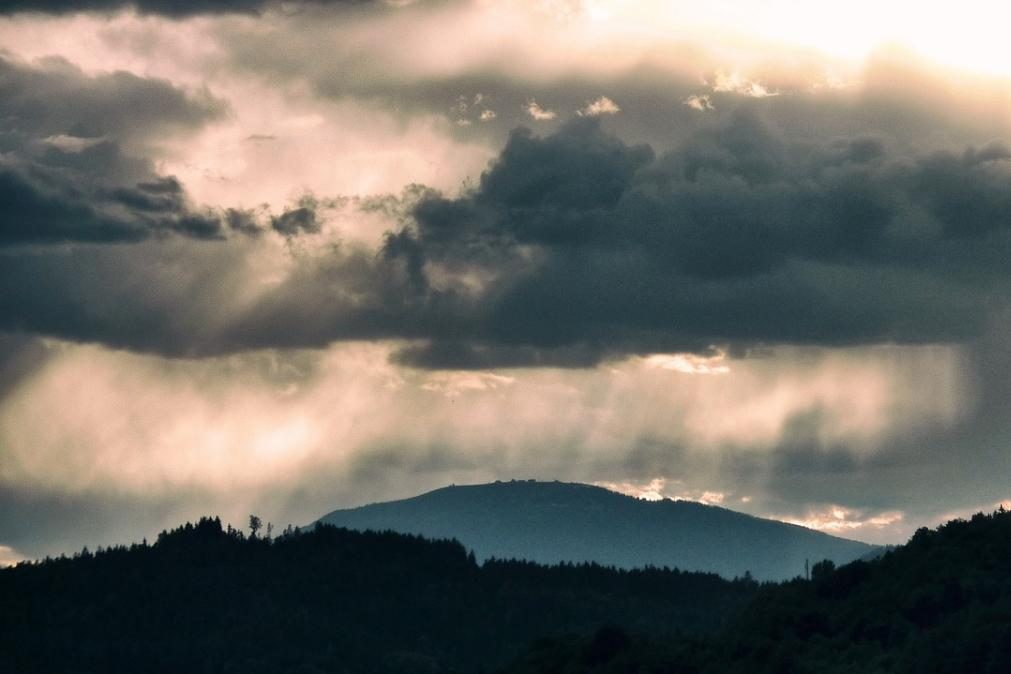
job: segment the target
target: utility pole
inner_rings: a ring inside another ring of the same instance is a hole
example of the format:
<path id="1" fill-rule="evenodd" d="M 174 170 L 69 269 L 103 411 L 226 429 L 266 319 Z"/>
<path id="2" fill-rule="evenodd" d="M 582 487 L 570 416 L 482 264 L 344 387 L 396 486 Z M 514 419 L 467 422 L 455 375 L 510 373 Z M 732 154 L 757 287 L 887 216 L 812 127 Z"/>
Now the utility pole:
<path id="1" fill-rule="evenodd" d="M 805 579 L 809 581 L 810 579 L 810 572 L 809 559 L 805 559 Z"/>

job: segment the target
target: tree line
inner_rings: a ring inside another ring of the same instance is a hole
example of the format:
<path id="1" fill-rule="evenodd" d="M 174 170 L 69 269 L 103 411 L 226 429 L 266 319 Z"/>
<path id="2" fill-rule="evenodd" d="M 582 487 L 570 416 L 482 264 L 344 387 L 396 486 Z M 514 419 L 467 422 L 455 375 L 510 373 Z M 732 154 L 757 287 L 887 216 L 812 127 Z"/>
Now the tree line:
<path id="1" fill-rule="evenodd" d="M 727 581 L 715 575 L 657 568 L 623 571 L 590 564 L 543 566 L 522 561 L 492 560 L 481 564 L 459 543 L 391 533 L 357 532 L 320 524 L 308 532 L 289 528 L 274 537 L 271 526 L 252 516 L 248 535 L 211 517 L 160 534 L 155 542 L 113 547 L 20 565 L 0 572 L 0 672 L 147 672 L 198 673 L 359 672 L 373 674 L 494 671 L 519 655 L 539 637 L 589 633 L 607 623 L 658 637 L 713 630 L 757 593 L 759 585 L 749 580 Z"/>

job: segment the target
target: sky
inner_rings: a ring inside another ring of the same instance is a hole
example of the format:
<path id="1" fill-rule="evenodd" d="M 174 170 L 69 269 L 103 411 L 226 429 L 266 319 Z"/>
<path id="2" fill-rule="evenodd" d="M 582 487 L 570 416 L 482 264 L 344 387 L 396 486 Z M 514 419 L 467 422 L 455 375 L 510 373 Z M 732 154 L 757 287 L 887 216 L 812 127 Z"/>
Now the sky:
<path id="1" fill-rule="evenodd" d="M 900 543 L 918 528 L 998 506 L 1011 492 L 1011 52 L 1002 46 L 1011 11 L 1003 3 L 966 0 L 958 8 L 910 2 L 574 0 L 207 0 L 0 0 L 0 564 L 140 538 L 208 513 L 242 524 L 251 512 L 279 526 L 306 524 L 335 508 L 405 497 L 445 485 L 531 478 L 588 482 L 647 498 L 693 499 L 875 543 Z"/>

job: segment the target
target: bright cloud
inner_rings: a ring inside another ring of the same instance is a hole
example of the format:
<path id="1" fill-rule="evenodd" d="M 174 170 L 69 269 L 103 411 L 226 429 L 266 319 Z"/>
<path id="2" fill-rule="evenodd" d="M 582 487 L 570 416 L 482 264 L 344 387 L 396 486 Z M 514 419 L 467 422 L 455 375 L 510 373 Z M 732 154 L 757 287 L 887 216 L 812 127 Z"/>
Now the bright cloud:
<path id="1" fill-rule="evenodd" d="M 724 353 L 720 352 L 712 356 L 700 356 L 693 354 L 655 354 L 647 356 L 643 359 L 647 366 L 661 369 L 672 370 L 687 374 L 726 374 L 730 372 L 730 367 L 725 363 L 726 357 Z"/>
<path id="2" fill-rule="evenodd" d="M 708 94 L 692 94 L 683 99 L 683 104 L 692 109 L 699 111 L 715 110 L 715 108 Z"/>
<path id="3" fill-rule="evenodd" d="M 553 111 L 544 108 L 534 100 L 530 99 L 525 105 L 525 109 L 528 115 L 533 119 L 537 121 L 543 121 L 552 120 L 557 117 L 557 113 Z"/>
<path id="4" fill-rule="evenodd" d="M 654 478 L 648 481 L 640 483 L 627 481 L 618 482 L 598 481 L 594 484 L 611 490 L 645 500 L 656 501 L 667 499 L 689 501 L 711 505 L 722 505 L 727 499 L 727 494 L 717 491 L 688 489 L 682 480 L 665 478 Z"/>
<path id="5" fill-rule="evenodd" d="M 727 73 L 720 71 L 715 74 L 711 83 L 707 82 L 711 87 L 713 92 L 722 93 L 734 93 L 755 98 L 764 98 L 772 96 L 778 96 L 780 92 L 772 91 L 761 83 L 749 79 L 737 72 Z"/>
<path id="6" fill-rule="evenodd" d="M 24 556 L 11 547 L 4 545 L 0 545 L 0 568 L 7 566 L 12 566 L 24 560 Z"/>
<path id="7" fill-rule="evenodd" d="M 578 111 L 579 115 L 592 117 L 606 115 L 613 115 L 618 113 L 622 110 L 612 99 L 602 96 L 591 102 L 587 103 L 587 105 Z"/>
<path id="8" fill-rule="evenodd" d="M 845 536 L 855 534 L 863 534 L 866 538 L 875 536 L 870 530 L 888 530 L 905 521 L 905 513 L 901 511 L 889 511 L 873 513 L 865 510 L 856 510 L 835 505 L 815 510 L 810 510 L 800 517 L 783 516 L 776 518 L 786 522 L 829 533 Z"/>

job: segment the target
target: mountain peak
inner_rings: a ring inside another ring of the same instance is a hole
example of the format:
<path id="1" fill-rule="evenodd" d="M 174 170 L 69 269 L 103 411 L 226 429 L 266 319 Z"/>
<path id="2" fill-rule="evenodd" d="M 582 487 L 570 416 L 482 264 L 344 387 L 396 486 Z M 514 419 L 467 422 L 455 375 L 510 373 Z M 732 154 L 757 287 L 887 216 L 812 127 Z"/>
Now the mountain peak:
<path id="1" fill-rule="evenodd" d="M 804 574 L 805 564 L 828 558 L 839 565 L 870 553 L 875 547 L 799 527 L 696 502 L 671 500 L 651 501 L 615 492 L 599 486 L 556 481 L 512 480 L 482 484 L 446 486 L 411 498 L 335 511 L 320 518 L 323 522 L 360 530 L 389 530 L 435 538 L 455 538 L 472 550 L 479 559 L 514 558 L 546 563 L 592 562 L 624 568 L 660 566 L 718 573 L 728 578 L 750 574 L 759 579 L 784 579 Z"/>

